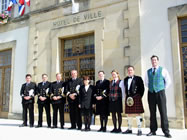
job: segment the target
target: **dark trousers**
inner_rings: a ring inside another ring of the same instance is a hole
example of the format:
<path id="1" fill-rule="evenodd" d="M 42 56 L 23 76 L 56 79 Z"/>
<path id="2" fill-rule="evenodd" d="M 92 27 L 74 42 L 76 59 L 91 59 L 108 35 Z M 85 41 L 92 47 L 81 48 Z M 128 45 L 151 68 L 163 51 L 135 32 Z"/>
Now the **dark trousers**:
<path id="1" fill-rule="evenodd" d="M 39 125 L 43 126 L 42 125 L 43 119 L 43 108 L 45 108 L 47 122 L 48 126 L 51 126 L 51 121 L 50 108 L 50 103 L 47 103 L 43 104 L 38 104 L 39 117 L 38 124 Z"/>
<path id="2" fill-rule="evenodd" d="M 156 107 L 157 105 L 160 113 L 161 122 L 161 126 L 162 130 L 164 133 L 169 132 L 169 127 L 167 114 L 166 101 L 165 90 L 161 90 L 163 91 L 160 91 L 156 93 L 151 93 L 149 90 L 148 95 L 148 101 L 150 113 L 150 126 L 151 132 L 156 132 L 158 127 L 157 123 L 156 114 L 156 109 L 157 109 Z"/>
<path id="3" fill-rule="evenodd" d="M 27 113 L 29 109 L 29 123 L 30 125 L 34 125 L 34 104 L 33 103 L 29 103 L 27 104 L 22 104 L 23 110 L 23 115 L 22 113 L 23 117 L 22 115 L 23 119 L 23 124 L 26 125 L 27 125 Z"/>
<path id="4" fill-rule="evenodd" d="M 82 126 L 81 111 L 79 107 L 78 108 L 78 103 L 70 103 L 69 106 L 70 111 L 70 115 L 71 127 L 76 128 L 76 124 L 78 127 L 79 128 L 80 128 L 81 130 Z"/>
<path id="5" fill-rule="evenodd" d="M 53 126 L 57 126 L 57 121 L 58 111 L 59 109 L 60 119 L 60 123 L 62 128 L 64 125 L 64 103 L 59 103 L 61 104 L 52 104 L 53 110 Z"/>

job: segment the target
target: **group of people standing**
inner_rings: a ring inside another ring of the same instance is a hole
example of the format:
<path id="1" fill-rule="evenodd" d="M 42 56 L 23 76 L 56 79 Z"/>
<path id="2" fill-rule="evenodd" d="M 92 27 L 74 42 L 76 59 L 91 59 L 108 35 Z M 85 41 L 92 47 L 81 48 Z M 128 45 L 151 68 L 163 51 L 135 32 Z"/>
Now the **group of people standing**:
<path id="1" fill-rule="evenodd" d="M 125 97 L 125 114 L 127 114 L 128 125 L 128 129 L 122 133 L 125 134 L 132 134 L 132 118 L 136 116 L 138 130 L 137 134 L 138 136 L 142 135 L 141 129 L 143 120 L 141 115 L 144 111 L 142 100 L 144 93 L 144 82 L 148 89 L 148 101 L 150 113 L 150 133 L 146 135 L 149 136 L 156 135 L 157 126 L 156 113 L 156 108 L 157 104 L 160 113 L 161 119 L 161 124 L 162 130 L 166 137 L 170 138 L 169 128 L 167 114 L 166 103 L 165 88 L 168 88 L 170 81 L 169 75 L 166 69 L 163 68 L 158 65 L 159 57 L 154 55 L 151 57 L 152 67 L 146 72 L 145 83 L 140 76 L 136 76 L 134 67 L 130 66 L 127 68 L 128 76 L 122 80 L 120 79 L 119 74 L 116 69 L 111 72 L 113 80 L 109 81 L 110 80 L 105 79 L 105 71 L 99 71 L 98 74 L 99 79 L 95 85 L 91 85 L 89 76 L 84 76 L 83 79 L 77 77 L 77 70 L 71 70 L 71 79 L 65 82 L 62 81 L 62 75 L 59 73 L 56 74 L 56 81 L 52 83 L 48 82 L 48 78 L 47 74 L 42 74 L 42 82 L 37 85 L 31 81 L 32 76 L 29 74 L 26 75 L 26 83 L 23 84 L 20 93 L 22 97 L 23 115 L 23 123 L 20 127 L 27 126 L 27 110 L 29 110 L 29 119 L 30 127 L 34 127 L 34 96 L 38 94 L 38 110 L 39 114 L 38 125 L 35 127 L 42 127 L 43 109 L 45 108 L 47 120 L 48 127 L 51 128 L 50 104 L 52 104 L 53 112 L 53 124 L 52 128 L 57 128 L 57 115 L 59 111 L 61 129 L 64 129 L 64 106 L 66 102 L 66 97 L 68 102 L 70 113 L 69 111 L 70 116 L 71 126 L 69 129 L 75 129 L 87 131 L 90 131 L 91 119 L 94 108 L 96 110 L 94 114 L 99 115 L 101 127 L 98 131 L 106 132 L 107 128 L 108 116 L 112 113 L 112 118 L 114 129 L 110 132 L 115 133 L 121 133 L 123 106 L 123 97 Z M 85 128 L 82 130 L 82 116 L 84 119 Z"/>

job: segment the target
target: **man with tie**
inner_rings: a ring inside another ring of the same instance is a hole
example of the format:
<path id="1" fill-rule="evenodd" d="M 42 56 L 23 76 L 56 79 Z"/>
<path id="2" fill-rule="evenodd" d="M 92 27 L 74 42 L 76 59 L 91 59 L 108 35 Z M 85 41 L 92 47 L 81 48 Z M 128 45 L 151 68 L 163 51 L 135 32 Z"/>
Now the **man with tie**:
<path id="1" fill-rule="evenodd" d="M 145 83 L 148 88 L 148 101 L 150 113 L 150 130 L 151 132 L 146 135 L 149 136 L 156 135 L 157 128 L 158 128 L 157 124 L 156 115 L 156 106 L 158 106 L 161 118 L 161 127 L 163 132 L 167 138 L 171 138 L 171 136 L 169 132 L 169 127 L 167 114 L 166 101 L 165 89 L 167 89 L 171 83 L 170 78 L 168 71 L 164 68 L 158 65 L 159 61 L 159 57 L 155 55 L 154 54 L 151 58 L 152 68 L 148 69 L 146 74 L 145 77 Z"/>
<path id="2" fill-rule="evenodd" d="M 51 100 L 53 111 L 53 127 L 51 128 L 57 128 L 57 124 L 58 120 L 57 122 L 58 110 L 60 114 L 60 119 L 61 129 L 64 129 L 64 105 L 66 101 L 66 96 L 64 91 L 65 89 L 65 82 L 61 81 L 62 77 L 63 76 L 59 73 L 57 73 L 56 76 L 56 81 L 51 84 L 51 88 L 50 90 L 51 96 Z"/>
<path id="3" fill-rule="evenodd" d="M 82 126 L 81 112 L 79 106 L 78 108 L 79 100 L 79 89 L 81 85 L 82 87 L 83 83 L 83 82 L 81 78 L 77 78 L 77 70 L 71 70 L 71 78 L 67 83 L 66 90 L 68 103 L 70 111 L 70 112 L 69 116 L 70 114 L 71 127 L 68 129 L 76 129 L 76 125 L 78 128 L 78 130 L 81 130 Z"/>
<path id="4" fill-rule="evenodd" d="M 125 103 L 125 114 L 127 114 L 128 122 L 128 129 L 122 134 L 132 134 L 132 117 L 136 117 L 137 124 L 138 128 L 138 132 L 137 135 L 140 136 L 142 135 L 141 127 L 142 125 L 142 118 L 141 114 L 144 113 L 144 107 L 143 109 L 142 99 L 144 92 L 144 84 L 142 78 L 139 76 L 134 75 L 135 71 L 133 66 L 128 66 L 127 71 L 128 71 L 128 75 L 124 80 L 124 84 L 126 96 Z"/>
<path id="5" fill-rule="evenodd" d="M 43 108 L 45 108 L 46 115 L 48 128 L 52 127 L 51 126 L 51 122 L 50 107 L 50 94 L 49 92 L 51 84 L 52 83 L 48 82 L 48 75 L 46 74 L 42 74 L 42 83 L 41 81 L 38 85 L 37 92 L 38 90 L 38 102 L 37 100 L 38 106 L 39 115 L 38 126 L 37 124 L 36 128 L 41 127 L 42 127 L 43 112 Z"/>
<path id="6" fill-rule="evenodd" d="M 22 116 L 23 118 L 23 124 L 20 125 L 20 127 L 28 126 L 27 125 L 27 112 L 29 109 L 29 121 L 30 127 L 33 127 L 34 125 L 34 96 L 36 95 L 37 91 L 37 87 L 35 83 L 30 81 L 32 80 L 32 78 L 31 74 L 26 74 L 25 79 L 26 77 L 26 83 L 23 84 L 21 88 L 20 94 L 22 98 L 22 102 L 23 112 Z"/>

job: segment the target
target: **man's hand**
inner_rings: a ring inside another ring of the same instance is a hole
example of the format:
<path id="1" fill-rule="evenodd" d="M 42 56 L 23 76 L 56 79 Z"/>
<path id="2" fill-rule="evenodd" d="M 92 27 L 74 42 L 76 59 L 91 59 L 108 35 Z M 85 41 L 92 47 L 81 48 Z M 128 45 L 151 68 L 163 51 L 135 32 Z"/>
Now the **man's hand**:
<path id="1" fill-rule="evenodd" d="M 102 100 L 104 98 L 101 96 L 97 96 L 96 99 L 98 100 Z"/>
<path id="2" fill-rule="evenodd" d="M 57 100 L 57 97 L 55 96 L 54 95 L 53 100 Z"/>
<path id="3" fill-rule="evenodd" d="M 74 94 L 70 94 L 69 97 L 73 100 L 75 100 L 76 96 L 76 93 L 72 93 Z"/>
<path id="4" fill-rule="evenodd" d="M 30 100 L 32 98 L 29 96 L 25 96 L 24 99 L 26 100 Z"/>
<path id="5" fill-rule="evenodd" d="M 40 96 L 39 99 L 42 101 L 44 101 L 48 98 Z"/>
<path id="6" fill-rule="evenodd" d="M 61 96 L 57 96 L 57 100 L 61 99 Z"/>

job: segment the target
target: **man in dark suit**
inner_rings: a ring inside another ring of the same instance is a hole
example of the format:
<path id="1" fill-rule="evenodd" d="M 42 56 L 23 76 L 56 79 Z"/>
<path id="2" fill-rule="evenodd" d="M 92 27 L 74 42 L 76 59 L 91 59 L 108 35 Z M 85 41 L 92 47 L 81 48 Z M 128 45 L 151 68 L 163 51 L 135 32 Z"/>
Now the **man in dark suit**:
<path id="1" fill-rule="evenodd" d="M 78 130 L 81 130 L 82 126 L 82 122 L 81 117 L 80 108 L 78 107 L 79 99 L 79 89 L 81 85 L 82 87 L 83 83 L 82 79 L 78 78 L 77 77 L 77 70 L 72 70 L 71 73 L 71 78 L 67 83 L 66 91 L 67 95 L 68 105 L 69 103 L 70 115 L 71 127 L 68 129 L 76 129 L 76 124 L 78 128 Z"/>
<path id="2" fill-rule="evenodd" d="M 20 94 L 22 98 L 23 115 L 23 124 L 20 125 L 20 127 L 28 126 L 27 125 L 27 112 L 29 109 L 29 121 L 30 127 L 33 127 L 34 125 L 34 97 L 37 92 L 37 87 L 35 83 L 33 82 L 31 82 L 32 77 L 31 74 L 27 74 L 25 77 L 26 79 L 26 83 L 23 84 L 21 88 Z"/>
<path id="3" fill-rule="evenodd" d="M 64 93 L 65 88 L 65 84 L 62 80 L 61 82 L 62 76 L 60 73 L 57 73 L 56 76 L 56 81 L 51 84 L 51 90 L 50 88 L 51 97 L 51 101 L 53 109 L 53 127 L 51 128 L 57 128 L 57 122 L 58 110 L 60 114 L 60 119 L 61 129 L 64 129 L 64 105 L 66 101 L 66 95 Z"/>
<path id="4" fill-rule="evenodd" d="M 142 78 L 138 76 L 134 75 L 134 67 L 132 66 L 127 67 L 128 75 L 124 80 L 124 84 L 126 96 L 125 101 L 125 114 L 129 115 L 128 116 L 128 129 L 122 134 L 131 134 L 132 132 L 132 117 L 135 116 L 136 116 L 137 124 L 138 128 L 138 132 L 137 134 L 138 136 L 142 135 L 141 127 L 142 125 L 142 119 L 141 114 L 144 113 L 144 107 L 143 109 L 142 99 L 144 92 L 144 84 Z"/>
<path id="5" fill-rule="evenodd" d="M 45 108 L 47 121 L 48 127 L 49 129 L 51 126 L 51 122 L 50 107 L 50 95 L 49 91 L 50 89 L 51 83 L 47 81 L 48 79 L 48 75 L 46 74 L 42 74 L 42 83 L 41 81 L 38 85 L 37 92 L 38 90 L 38 102 L 37 100 L 38 106 L 39 115 L 38 126 L 37 124 L 36 128 L 41 127 L 42 127 L 43 112 L 43 108 Z"/>

